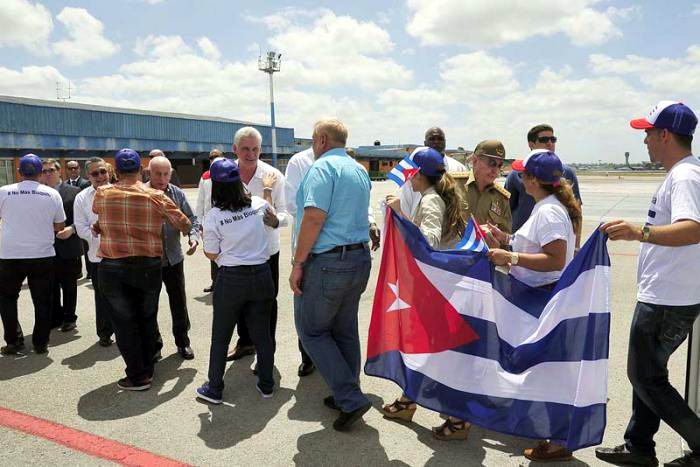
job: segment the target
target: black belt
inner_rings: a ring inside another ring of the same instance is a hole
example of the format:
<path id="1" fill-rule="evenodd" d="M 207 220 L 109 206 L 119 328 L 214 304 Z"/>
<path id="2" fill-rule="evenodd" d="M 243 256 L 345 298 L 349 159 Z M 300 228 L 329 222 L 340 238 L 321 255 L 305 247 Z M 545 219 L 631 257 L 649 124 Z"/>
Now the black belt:
<path id="1" fill-rule="evenodd" d="M 364 243 L 355 243 L 357 244 L 343 245 L 337 246 L 331 249 L 319 254 L 334 253 L 342 253 L 346 251 L 351 251 L 366 248 L 368 244 Z"/>
<path id="2" fill-rule="evenodd" d="M 264 263 L 256 265 L 248 265 L 226 266 L 221 266 L 219 269 L 223 270 L 253 272 L 263 270 L 270 267 L 267 263 Z"/>

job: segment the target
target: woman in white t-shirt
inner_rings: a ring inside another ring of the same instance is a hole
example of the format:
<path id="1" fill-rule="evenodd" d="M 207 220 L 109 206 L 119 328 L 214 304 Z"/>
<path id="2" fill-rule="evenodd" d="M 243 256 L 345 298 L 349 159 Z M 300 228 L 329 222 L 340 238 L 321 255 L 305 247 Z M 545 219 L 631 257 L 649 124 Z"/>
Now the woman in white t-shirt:
<path id="1" fill-rule="evenodd" d="M 273 375 L 274 349 L 269 326 L 274 289 L 271 271 L 267 262 L 269 258 L 267 234 L 264 222 L 266 210 L 270 209 L 270 202 L 250 194 L 242 184 L 237 164 L 231 160 L 222 158 L 214 161 L 210 169 L 212 184 L 212 208 L 206 215 L 203 226 L 205 255 L 211 260 L 216 262 L 219 268 L 213 294 L 213 320 L 208 377 L 209 381 L 197 389 L 197 398 L 215 404 L 222 404 L 224 384 L 223 378 L 228 348 L 234 327 L 241 317 L 245 319 L 257 352 L 258 364 L 258 381 L 256 388 L 264 398 L 272 397 L 274 385 Z"/>
<path id="2" fill-rule="evenodd" d="M 579 202 L 575 199 L 571 186 L 563 176 L 563 167 L 561 161 L 553 152 L 545 150 L 533 150 L 524 161 L 515 161 L 512 168 L 521 173 L 523 184 L 527 193 L 535 199 L 536 203 L 528 220 L 511 236 L 500 231 L 496 226 L 489 224 L 488 230 L 501 245 L 489 244 L 489 247 L 504 246 L 510 247 L 510 251 L 499 248 L 492 248 L 488 254 L 491 261 L 498 266 L 511 266 L 511 276 L 532 287 L 540 287 L 553 288 L 565 268 L 573 258 L 577 238 L 580 234 L 582 219 L 582 212 Z M 542 441 L 536 447 L 525 449 L 525 455 L 528 459 L 538 461 L 563 461 L 572 459 L 572 453 L 562 446 Z"/>

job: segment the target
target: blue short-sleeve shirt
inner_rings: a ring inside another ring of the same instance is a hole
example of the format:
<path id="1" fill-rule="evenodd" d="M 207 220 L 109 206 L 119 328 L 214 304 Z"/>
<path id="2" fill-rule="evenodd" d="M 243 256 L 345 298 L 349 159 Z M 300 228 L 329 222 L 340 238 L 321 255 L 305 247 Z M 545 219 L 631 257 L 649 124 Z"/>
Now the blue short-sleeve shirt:
<path id="1" fill-rule="evenodd" d="M 313 164 L 300 185 L 296 198 L 297 206 L 301 208 L 314 207 L 323 210 L 327 216 L 320 233 L 312 249 L 312 253 L 322 253 L 337 246 L 355 244 L 369 241 L 369 227 L 367 214 L 370 198 L 371 183 L 367 172 L 340 147 L 327 152 Z M 296 219 L 297 238 L 303 215 L 299 215 Z"/>

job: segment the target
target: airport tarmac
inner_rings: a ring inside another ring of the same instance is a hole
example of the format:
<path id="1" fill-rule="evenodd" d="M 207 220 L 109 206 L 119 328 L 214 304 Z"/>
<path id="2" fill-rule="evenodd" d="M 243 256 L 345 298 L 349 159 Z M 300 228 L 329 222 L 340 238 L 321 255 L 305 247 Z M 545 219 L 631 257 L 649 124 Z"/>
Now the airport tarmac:
<path id="1" fill-rule="evenodd" d="M 192 327 L 190 336 L 196 359 L 183 362 L 177 354 L 171 333 L 167 295 L 161 294 L 159 321 L 165 344 L 162 361 L 157 364 L 153 387 L 145 393 L 119 392 L 115 382 L 123 376 L 123 363 L 116 347 L 99 348 L 95 334 L 93 294 L 87 281 L 79 282 L 78 330 L 67 333 L 53 332 L 48 355 L 40 356 L 29 352 L 21 357 L 0 357 L 0 408 L 12 409 L 192 465 L 285 465 L 342 466 L 421 465 L 513 466 L 529 464 L 521 452 L 534 442 L 473 427 L 468 442 L 443 442 L 432 439 L 429 427 L 442 423 L 437 413 L 419 408 L 412 424 L 401 424 L 384 420 L 376 409 L 399 395 L 400 389 L 391 382 L 362 375 L 362 385 L 375 407 L 348 433 L 336 433 L 331 426 L 336 414 L 324 407 L 321 399 L 330 393 L 318 373 L 305 378 L 297 377 L 297 367 L 300 361 L 293 321 L 291 293 L 288 289 L 290 228 L 282 229 L 281 272 L 275 379 L 280 383 L 272 399 L 263 400 L 255 390 L 250 357 L 229 365 L 226 376 L 225 405 L 213 407 L 194 401 L 195 389 L 206 380 L 211 329 L 211 295 L 201 292 L 209 283 L 209 263 L 200 251 L 186 260 L 188 304 Z M 613 266 L 612 282 L 608 420 L 604 445 L 620 444 L 631 412 L 631 389 L 625 372 L 629 326 L 636 297 L 636 267 L 638 243 L 608 243 Z M 579 177 L 584 205 L 584 239 L 601 221 L 621 217 L 637 222 L 644 221 L 651 196 L 663 178 L 622 175 Z M 42 438 L 0 426 L 0 440 L 4 453 L 0 465 L 102 465 L 108 462 Z M 375 252 L 372 276 L 361 303 L 360 328 L 364 348 L 381 252 Z M 680 454 L 680 438 L 663 424 L 656 440 L 660 461 L 669 461 Z M 683 391 L 687 347 L 683 346 L 673 357 L 669 365 L 672 383 Z M 20 295 L 20 320 L 25 330 L 30 330 L 33 323 L 29 293 L 25 290 Z M 576 452 L 576 461 L 561 465 L 602 465 L 594 457 L 593 447 Z M 392 182 L 374 182 L 372 196 L 373 204 L 395 189 Z M 192 204 L 197 190 L 186 190 Z"/>

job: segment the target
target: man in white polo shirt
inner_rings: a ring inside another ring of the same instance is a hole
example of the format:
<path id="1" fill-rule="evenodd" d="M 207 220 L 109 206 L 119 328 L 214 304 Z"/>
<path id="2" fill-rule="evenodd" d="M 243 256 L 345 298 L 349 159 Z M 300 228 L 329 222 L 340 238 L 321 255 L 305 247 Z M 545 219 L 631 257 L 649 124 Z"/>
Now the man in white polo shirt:
<path id="1" fill-rule="evenodd" d="M 4 339 L 7 345 L 0 348 L 0 354 L 17 354 L 23 348 L 23 339 L 19 340 L 19 329 L 17 302 L 23 281 L 27 278 L 35 310 L 35 323 L 32 335 L 32 340 L 35 354 L 43 354 L 47 352 L 51 325 L 51 312 L 55 249 L 54 250 L 55 232 L 62 230 L 66 218 L 61 197 L 55 189 L 40 184 L 38 179 L 42 172 L 42 162 L 35 154 L 27 154 L 20 159 L 19 168 L 23 181 L 0 188 L 0 218 L 2 224 L 0 242 L 0 313 L 4 329 Z"/>
<path id="2" fill-rule="evenodd" d="M 280 245 L 279 228 L 288 226 L 290 217 L 287 211 L 287 204 L 284 191 L 285 179 L 280 171 L 259 159 L 262 145 L 262 136 L 257 129 L 250 127 L 242 127 L 234 134 L 233 152 L 236 154 L 241 180 L 250 193 L 261 198 L 265 197 L 265 192 L 271 194 L 272 203 L 275 213 L 269 210 L 265 214 L 266 224 L 272 228 L 267 230 L 270 257 L 268 261 L 272 274 L 275 291 L 270 320 L 270 333 L 274 347 L 276 343 L 275 337 L 278 309 L 277 298 L 277 291 L 279 287 L 279 257 Z M 240 319 L 237 325 L 239 339 L 235 348 L 228 356 L 228 360 L 236 360 L 255 353 L 255 349 L 244 319 Z"/>
<path id="3" fill-rule="evenodd" d="M 640 241 L 641 245 L 638 264 L 638 295 L 630 335 L 627 372 L 633 388 L 633 413 L 624 436 L 626 443 L 612 448 L 596 448 L 596 455 L 599 459 L 616 464 L 658 465 L 653 438 L 662 420 L 685 439 L 692 452 L 663 465 L 668 466 L 700 466 L 700 419 L 669 381 L 667 364 L 670 357 L 685 340 L 700 312 L 700 288 L 696 285 L 700 272 L 700 162 L 692 155 L 691 144 L 698 119 L 690 108 L 678 102 L 661 101 L 648 116 L 629 122 L 633 128 L 646 130 L 645 142 L 652 162 L 661 163 L 668 174 L 652 198 L 646 223 L 641 227 L 618 219 L 600 227 L 613 240 Z"/>

